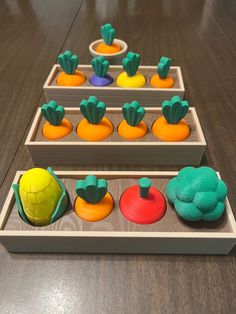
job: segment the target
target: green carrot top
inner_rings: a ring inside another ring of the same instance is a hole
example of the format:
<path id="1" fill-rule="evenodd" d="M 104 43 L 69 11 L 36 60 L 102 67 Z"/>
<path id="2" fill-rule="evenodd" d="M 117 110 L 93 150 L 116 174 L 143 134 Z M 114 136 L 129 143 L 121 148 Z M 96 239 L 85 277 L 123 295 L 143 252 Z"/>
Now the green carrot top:
<path id="1" fill-rule="evenodd" d="M 170 58 L 166 57 L 162 56 L 164 57 L 161 57 L 159 62 L 157 66 L 157 71 L 159 75 L 159 76 L 161 79 L 165 79 L 166 78 L 168 74 L 170 69 L 171 63 L 172 60 Z"/>
<path id="2" fill-rule="evenodd" d="M 106 45 L 112 45 L 113 42 L 115 37 L 116 32 L 115 30 L 110 23 L 108 23 L 106 24 L 101 26 L 101 35 Z"/>
<path id="3" fill-rule="evenodd" d="M 52 100 L 42 106 L 41 109 L 42 114 L 47 121 L 52 125 L 57 126 L 61 125 L 61 123 L 65 115 L 65 111 L 64 107 L 57 104 L 57 102 Z"/>
<path id="4" fill-rule="evenodd" d="M 130 51 L 131 52 L 128 52 L 127 56 L 123 59 L 122 63 L 124 70 L 127 74 L 130 77 L 135 75 L 138 70 L 140 63 L 140 59 L 141 61 L 140 55 L 138 53 L 134 53 Z"/>
<path id="5" fill-rule="evenodd" d="M 95 204 L 99 202 L 103 199 L 107 192 L 107 181 L 104 179 L 97 179 L 96 176 L 90 175 L 89 175 L 84 179 L 86 180 L 80 180 L 76 181 L 76 192 L 80 198 L 81 198 L 87 202 L 93 204 Z"/>
<path id="6" fill-rule="evenodd" d="M 80 110 L 82 114 L 87 120 L 90 123 L 95 125 L 99 123 L 104 116 L 106 111 L 106 106 L 104 102 L 99 102 L 97 98 L 94 96 L 90 96 L 87 101 L 86 99 L 85 99 L 81 101 L 80 106 Z"/>
<path id="7" fill-rule="evenodd" d="M 79 59 L 77 55 L 73 55 L 71 51 L 69 50 L 66 51 L 58 56 L 58 61 L 61 67 L 67 75 L 68 74 L 74 74 L 76 70 L 79 63 Z"/>
<path id="8" fill-rule="evenodd" d="M 109 61 L 104 58 L 103 56 L 98 56 L 100 57 L 93 58 L 91 63 L 92 65 L 92 67 L 96 75 L 96 76 L 101 77 L 105 77 L 108 71 L 109 67 Z"/>
<path id="9" fill-rule="evenodd" d="M 145 114 L 145 110 L 144 107 L 140 107 L 139 103 L 136 101 L 134 101 L 130 103 L 125 103 L 122 108 L 122 113 L 124 117 L 124 118 L 128 124 L 128 125 L 133 126 L 137 126 L 143 119 Z"/>
<path id="10" fill-rule="evenodd" d="M 174 96 L 170 101 L 166 100 L 162 103 L 162 113 L 165 118 L 169 124 L 178 124 L 187 114 L 189 110 L 189 108 L 188 101 L 180 100 L 182 99 L 178 96 Z"/>

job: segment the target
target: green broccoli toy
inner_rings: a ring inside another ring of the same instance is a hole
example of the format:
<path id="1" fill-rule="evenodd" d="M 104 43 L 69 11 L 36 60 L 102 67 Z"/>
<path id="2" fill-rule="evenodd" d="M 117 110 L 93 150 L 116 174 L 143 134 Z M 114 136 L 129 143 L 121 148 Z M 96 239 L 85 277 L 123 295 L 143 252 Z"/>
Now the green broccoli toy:
<path id="1" fill-rule="evenodd" d="M 204 166 L 199 168 L 189 167 L 183 168 L 176 177 L 171 180 L 167 185 L 166 194 L 169 200 L 173 204 L 178 215 L 185 220 L 190 221 L 197 221 L 201 220 L 208 221 L 214 221 L 221 217 L 225 208 L 225 201 L 227 194 L 227 188 L 225 183 L 219 178 L 217 174 L 212 168 Z"/>

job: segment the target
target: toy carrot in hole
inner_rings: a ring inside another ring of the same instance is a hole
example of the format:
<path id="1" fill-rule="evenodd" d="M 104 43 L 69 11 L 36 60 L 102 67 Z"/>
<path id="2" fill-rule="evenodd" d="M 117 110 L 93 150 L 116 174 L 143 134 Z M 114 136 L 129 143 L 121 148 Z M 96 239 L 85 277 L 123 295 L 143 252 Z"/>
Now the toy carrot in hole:
<path id="1" fill-rule="evenodd" d="M 90 83 L 95 86 L 105 86 L 109 85 L 113 82 L 113 78 L 109 75 L 107 74 L 109 67 L 109 61 L 107 60 L 102 56 L 95 58 L 93 58 L 91 63 L 92 65 L 92 67 L 95 73 L 89 80 Z"/>
<path id="2" fill-rule="evenodd" d="M 78 57 L 77 55 L 73 55 L 71 51 L 69 50 L 68 50 L 58 56 L 58 61 L 60 65 L 63 70 L 64 71 L 60 73 L 57 78 L 57 84 L 61 86 L 79 86 L 83 84 L 86 80 L 86 76 L 80 71 L 77 68 L 79 61 Z"/>
<path id="3" fill-rule="evenodd" d="M 173 77 L 172 77 L 169 75 L 168 74 L 170 69 L 171 61 L 172 61 L 170 58 L 166 57 L 161 57 L 160 61 L 158 64 L 157 68 L 157 72 L 156 74 L 152 76 L 150 83 L 152 87 L 159 88 L 169 88 L 173 87 L 175 82 Z"/>
<path id="4" fill-rule="evenodd" d="M 72 130 L 73 129 L 72 125 L 70 121 L 64 118 L 65 114 L 65 112 L 64 107 L 59 105 L 54 101 L 50 101 L 49 103 L 44 104 L 41 108 L 41 110 L 42 114 L 47 121 L 44 125 L 42 130 L 43 136 L 49 140 L 56 140 L 64 137 L 69 134 Z"/>
<path id="5" fill-rule="evenodd" d="M 111 135 L 114 129 L 113 125 L 110 120 L 104 117 L 106 110 L 106 106 L 104 102 L 99 102 L 95 96 L 90 96 L 88 100 L 82 100 L 80 104 L 80 110 L 85 119 L 81 120 L 77 127 L 77 135 L 81 138 L 85 140 L 92 141 L 99 141 L 104 139 Z"/>
<path id="6" fill-rule="evenodd" d="M 96 48 L 96 52 L 106 54 L 114 54 L 120 51 L 121 51 L 121 47 L 117 44 L 113 42 L 115 37 L 116 32 L 115 30 L 110 23 L 104 24 L 106 25 L 101 26 L 101 35 L 103 39 L 104 42 L 100 43 Z"/>
<path id="7" fill-rule="evenodd" d="M 78 196 L 75 202 L 75 213 L 82 219 L 87 221 L 94 222 L 101 220 L 108 216 L 111 212 L 114 206 L 114 202 L 113 198 L 109 192 L 107 192 L 107 181 L 104 179 L 97 179 L 96 176 L 90 175 L 83 180 L 78 180 L 76 183 L 76 192 Z"/>
<path id="8" fill-rule="evenodd" d="M 156 137 L 164 141 L 180 141 L 184 140 L 189 137 L 190 132 L 190 128 L 186 122 L 182 120 L 187 114 L 189 110 L 189 106 L 187 101 L 182 101 L 179 96 L 175 96 L 169 101 L 167 100 L 162 103 L 162 116 L 154 122 L 152 127 L 152 131 Z"/>
<path id="9" fill-rule="evenodd" d="M 142 87 L 146 84 L 146 80 L 143 74 L 139 73 L 138 70 L 140 63 L 140 56 L 138 53 L 128 52 L 127 56 L 123 59 L 122 63 L 124 70 L 125 71 L 118 75 L 117 80 L 117 85 L 120 87 L 138 88 Z"/>
<path id="10" fill-rule="evenodd" d="M 145 122 L 141 120 L 143 120 L 145 114 L 145 110 L 142 106 L 141 108 L 136 100 L 131 103 L 125 103 L 122 108 L 122 112 L 124 117 L 124 120 L 119 124 L 118 128 L 118 132 L 120 136 L 126 139 L 135 139 L 143 137 L 147 132 L 147 126 Z"/>

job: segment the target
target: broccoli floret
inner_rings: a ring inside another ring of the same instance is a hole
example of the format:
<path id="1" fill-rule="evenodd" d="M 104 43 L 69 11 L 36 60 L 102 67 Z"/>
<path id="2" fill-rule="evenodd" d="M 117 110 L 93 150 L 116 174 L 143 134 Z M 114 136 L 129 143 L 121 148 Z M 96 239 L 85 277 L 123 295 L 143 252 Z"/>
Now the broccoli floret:
<path id="1" fill-rule="evenodd" d="M 209 167 L 202 167 L 198 168 L 190 167 L 186 167 L 180 171 L 178 175 L 169 182 L 166 189 L 166 194 L 169 200 L 173 204 L 178 215 L 182 218 L 188 221 L 196 221 L 200 220 L 211 221 L 217 220 L 223 213 L 225 208 L 225 201 L 227 193 L 227 188 L 225 183 L 221 180 L 213 169 Z"/>

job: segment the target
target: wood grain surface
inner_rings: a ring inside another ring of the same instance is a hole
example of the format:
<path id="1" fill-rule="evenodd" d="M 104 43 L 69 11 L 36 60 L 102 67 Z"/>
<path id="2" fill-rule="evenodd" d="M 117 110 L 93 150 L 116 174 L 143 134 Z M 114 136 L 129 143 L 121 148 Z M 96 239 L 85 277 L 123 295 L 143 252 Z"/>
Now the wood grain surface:
<path id="1" fill-rule="evenodd" d="M 0 93 L 1 97 L 0 134 L 0 209 L 3 204 L 13 178 L 17 169 L 28 169 L 32 164 L 23 144 L 37 106 L 41 105 L 45 100 L 42 96 L 42 86 L 59 52 L 69 48 L 79 54 L 81 64 L 90 64 L 89 43 L 98 38 L 100 25 L 109 21 L 117 28 L 117 37 L 126 41 L 132 51 L 141 53 L 143 65 L 156 64 L 159 57 L 163 55 L 171 56 L 174 64 L 181 65 L 186 91 L 185 98 L 196 107 L 208 145 L 203 163 L 218 169 L 229 188 L 229 199 L 235 214 L 236 203 L 235 186 L 236 164 L 235 136 L 236 130 L 235 119 L 236 115 L 235 98 L 236 71 L 235 62 L 236 58 L 235 47 L 236 2 L 232 0 L 175 0 L 171 1 L 159 0 L 93 0 L 75 1 L 52 0 L 44 1 L 30 0 L 26 1 L 2 0 L 0 4 L 0 32 L 1 36 L 0 51 Z M 0 295 L 1 313 L 163 313 L 236 313 L 236 266 L 235 249 L 230 256 L 164 256 L 132 255 L 78 255 L 8 254 L 1 246 L 0 251 Z M 139 170 L 161 169 L 158 165 L 154 167 L 129 167 L 125 165 L 121 167 L 112 166 L 109 170 Z M 91 165 L 72 169 L 107 169 L 107 167 Z M 60 166 L 56 169 L 71 169 L 71 167 Z"/>

